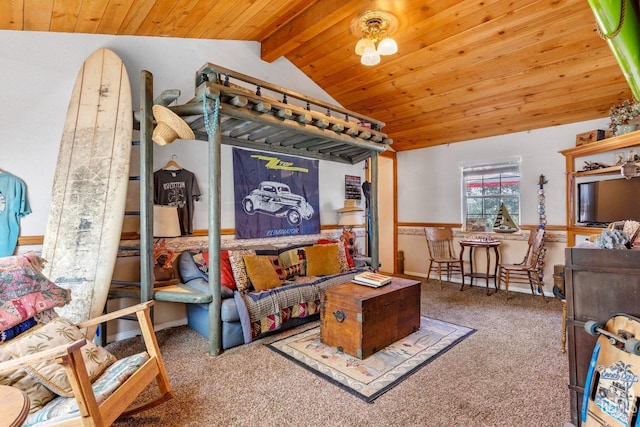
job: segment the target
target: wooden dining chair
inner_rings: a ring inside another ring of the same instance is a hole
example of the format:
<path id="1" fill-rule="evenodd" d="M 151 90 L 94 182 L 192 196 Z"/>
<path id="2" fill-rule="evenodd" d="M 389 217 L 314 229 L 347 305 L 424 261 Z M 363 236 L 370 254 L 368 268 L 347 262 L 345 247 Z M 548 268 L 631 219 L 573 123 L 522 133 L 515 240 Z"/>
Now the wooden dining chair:
<path id="1" fill-rule="evenodd" d="M 543 260 L 546 251 L 544 247 L 545 229 L 531 230 L 528 242 L 528 247 L 523 260 L 519 263 L 509 264 L 503 263 L 499 264 L 498 270 L 498 288 L 504 283 L 506 297 L 508 300 L 508 289 L 510 283 L 528 283 L 534 296 L 536 289 L 542 289 L 543 285 L 540 279 L 539 270 L 539 265 Z M 542 295 L 544 299 L 544 293 Z"/>
<path id="2" fill-rule="evenodd" d="M 443 264 L 446 268 L 447 280 L 450 280 L 452 274 L 456 273 L 460 275 L 462 280 L 464 280 L 462 273 L 462 262 L 455 252 L 453 245 L 453 232 L 451 228 L 447 227 L 425 227 L 425 232 L 429 254 L 429 264 L 427 280 L 429 280 L 432 271 L 437 271 L 441 288 L 443 287 L 442 282 L 442 270 Z"/>

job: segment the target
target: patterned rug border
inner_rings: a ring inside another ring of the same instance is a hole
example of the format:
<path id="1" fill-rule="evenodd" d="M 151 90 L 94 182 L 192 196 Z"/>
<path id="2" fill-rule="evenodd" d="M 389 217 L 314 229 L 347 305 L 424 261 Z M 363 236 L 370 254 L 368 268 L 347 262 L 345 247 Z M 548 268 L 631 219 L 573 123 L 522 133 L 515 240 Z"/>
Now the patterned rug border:
<path id="1" fill-rule="evenodd" d="M 299 332 L 264 345 L 282 356 L 331 383 L 369 403 L 373 403 L 376 399 L 402 382 L 427 365 L 476 332 L 476 329 L 450 322 L 444 321 L 421 314 L 421 324 L 423 319 L 431 320 L 454 326 L 461 329 L 462 334 L 430 356 L 413 367 L 391 382 L 370 395 L 365 395 L 343 383 L 320 371 L 312 366 L 280 349 L 275 346 L 280 342 L 293 340 L 297 337 L 303 337 L 308 335 L 321 327 L 319 325 Z M 334 370 L 334 369 L 324 364 L 329 369 Z M 304 355 L 305 359 L 310 357 Z"/>

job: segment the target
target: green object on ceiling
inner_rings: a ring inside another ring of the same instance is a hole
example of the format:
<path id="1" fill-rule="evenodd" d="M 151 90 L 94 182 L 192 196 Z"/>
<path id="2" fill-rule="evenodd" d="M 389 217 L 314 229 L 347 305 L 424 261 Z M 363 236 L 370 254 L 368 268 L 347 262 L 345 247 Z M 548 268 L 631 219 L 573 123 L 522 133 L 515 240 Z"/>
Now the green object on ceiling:
<path id="1" fill-rule="evenodd" d="M 630 86 L 634 98 L 640 102 L 640 25 L 638 17 L 638 10 L 634 9 L 631 0 L 588 0 L 594 14 L 601 34 L 606 40 L 622 70 L 624 75 Z"/>

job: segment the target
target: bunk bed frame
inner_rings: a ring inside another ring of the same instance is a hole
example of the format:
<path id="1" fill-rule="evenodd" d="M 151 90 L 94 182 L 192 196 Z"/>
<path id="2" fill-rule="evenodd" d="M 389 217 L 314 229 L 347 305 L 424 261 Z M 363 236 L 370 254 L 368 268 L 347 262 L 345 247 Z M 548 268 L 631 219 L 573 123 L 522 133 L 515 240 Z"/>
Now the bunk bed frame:
<path id="1" fill-rule="evenodd" d="M 137 296 L 144 302 L 152 300 L 186 303 L 209 303 L 209 354 L 213 356 L 221 353 L 220 290 L 221 205 L 221 144 L 225 144 L 259 150 L 353 164 L 370 158 L 371 191 L 370 204 L 370 254 L 374 266 L 379 265 L 378 242 L 378 156 L 393 142 L 380 130 L 385 124 L 371 118 L 215 65 L 208 63 L 195 72 L 195 97 L 183 105 L 172 105 L 181 93 L 176 90 L 165 90 L 157 99 L 153 100 L 153 75 L 144 69 L 141 73 L 140 110 L 135 115 L 140 125 L 140 230 L 141 282 Z M 208 205 L 209 293 L 204 294 L 184 285 L 157 288 L 153 287 L 153 150 L 152 133 L 154 125 L 152 111 L 153 104 L 160 104 L 170 109 L 188 123 L 198 140 L 208 141 Z M 123 287 L 120 292 L 113 290 L 111 297 L 134 296 L 129 287 Z"/>

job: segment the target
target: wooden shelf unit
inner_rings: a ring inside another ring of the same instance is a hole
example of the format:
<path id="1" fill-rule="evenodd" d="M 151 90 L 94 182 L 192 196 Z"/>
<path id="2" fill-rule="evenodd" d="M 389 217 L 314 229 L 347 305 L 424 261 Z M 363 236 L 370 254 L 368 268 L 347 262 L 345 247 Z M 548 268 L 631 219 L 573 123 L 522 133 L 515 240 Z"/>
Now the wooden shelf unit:
<path id="1" fill-rule="evenodd" d="M 566 213 L 567 235 L 567 247 L 575 246 L 575 239 L 576 235 L 586 235 L 599 234 L 602 230 L 577 225 L 576 216 L 576 187 L 575 178 L 585 176 L 599 176 L 615 174 L 619 174 L 620 166 L 615 166 L 599 169 L 585 171 L 575 170 L 576 159 L 607 152 L 630 148 L 636 146 L 640 146 L 640 131 L 636 131 L 630 133 L 582 145 L 572 148 L 559 151 L 565 156 L 566 174 Z"/>

